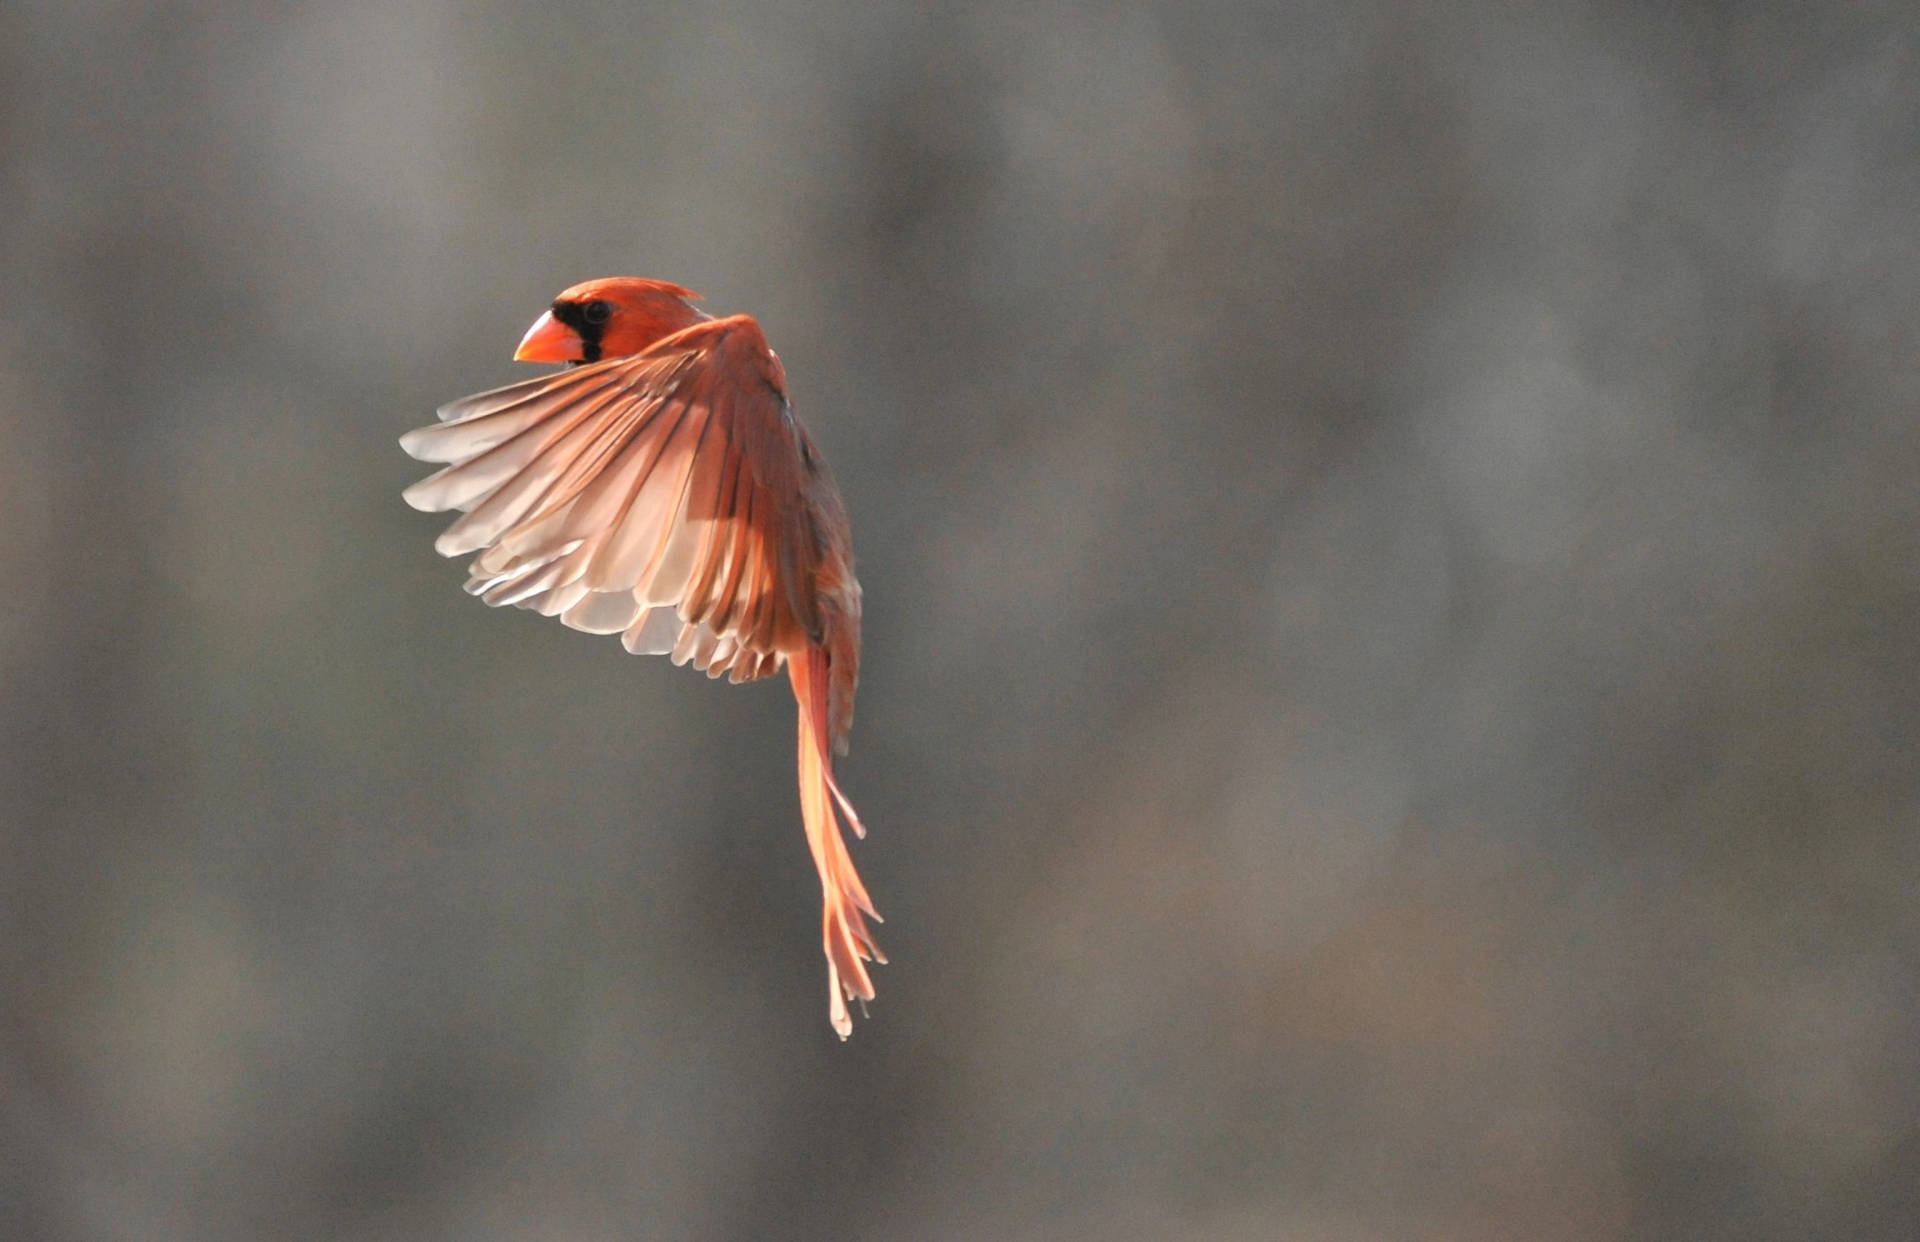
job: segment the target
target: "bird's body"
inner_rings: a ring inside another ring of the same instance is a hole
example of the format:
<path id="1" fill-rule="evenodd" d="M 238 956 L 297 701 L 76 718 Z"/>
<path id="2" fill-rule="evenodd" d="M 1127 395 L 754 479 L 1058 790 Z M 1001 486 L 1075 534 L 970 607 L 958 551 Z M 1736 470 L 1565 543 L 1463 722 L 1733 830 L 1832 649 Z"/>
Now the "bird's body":
<path id="1" fill-rule="evenodd" d="M 844 753 L 858 675 L 861 592 L 853 573 L 850 526 L 836 485 L 787 403 L 785 371 L 751 316 L 712 319 L 690 305 L 685 288 L 643 278 L 610 278 L 568 288 L 528 332 L 515 358 L 581 365 L 451 403 L 438 411 L 442 421 L 402 437 L 408 454 L 447 466 L 404 493 L 418 510 L 464 512 L 435 544 L 444 556 L 477 552 L 466 589 L 489 603 L 533 609 L 586 632 L 620 635 L 629 652 L 662 654 L 738 683 L 787 669 L 798 705 L 800 794 L 804 826 L 822 883 L 832 1023 L 843 1038 L 851 1031 L 846 1001 L 874 996 L 865 961 L 884 961 L 865 920 L 877 914 L 847 854 L 838 819 L 863 836 L 865 830 L 832 775 L 832 753 Z"/>

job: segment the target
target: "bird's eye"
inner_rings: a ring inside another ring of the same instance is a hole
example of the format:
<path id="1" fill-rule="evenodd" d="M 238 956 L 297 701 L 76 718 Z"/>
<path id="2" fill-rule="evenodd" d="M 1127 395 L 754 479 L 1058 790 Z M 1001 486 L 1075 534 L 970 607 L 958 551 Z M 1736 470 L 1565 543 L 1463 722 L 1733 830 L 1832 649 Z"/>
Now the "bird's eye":
<path id="1" fill-rule="evenodd" d="M 583 318 L 587 323 L 597 325 L 606 323 L 610 317 L 612 308 L 606 300 L 595 299 L 586 303 L 582 310 Z"/>

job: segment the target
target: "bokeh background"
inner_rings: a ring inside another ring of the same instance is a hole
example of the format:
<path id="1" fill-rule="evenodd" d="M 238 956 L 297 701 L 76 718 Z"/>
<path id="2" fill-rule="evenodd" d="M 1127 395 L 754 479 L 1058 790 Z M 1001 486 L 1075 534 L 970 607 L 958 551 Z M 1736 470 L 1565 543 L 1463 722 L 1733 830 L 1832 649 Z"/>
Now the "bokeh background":
<path id="1" fill-rule="evenodd" d="M 6 1239 L 1584 1239 L 1912 1237 L 1920 1169 L 1920 16 L 1910 4 L 1257 3 L 701 6 L 7 1 L 0 16 L 0 1227 Z M 845 781 L 874 832 L 855 852 L 887 919 L 876 1009 L 843 1047 L 827 1029 L 817 899 L 793 793 L 792 702 L 781 682 L 734 690 L 527 614 L 481 608 L 397 493 L 423 472 L 394 443 L 443 401 L 527 374 L 507 359 L 524 326 L 564 284 L 609 272 L 665 276 L 762 319 L 849 500 L 867 595 L 867 673 Z"/>

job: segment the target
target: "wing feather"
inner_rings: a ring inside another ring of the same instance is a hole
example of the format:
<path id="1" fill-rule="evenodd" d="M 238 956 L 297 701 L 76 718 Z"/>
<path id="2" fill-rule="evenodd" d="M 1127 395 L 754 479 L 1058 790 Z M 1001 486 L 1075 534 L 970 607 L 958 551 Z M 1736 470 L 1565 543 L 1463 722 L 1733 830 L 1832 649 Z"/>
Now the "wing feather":
<path id="1" fill-rule="evenodd" d="M 500 404 L 477 407 L 454 418 L 412 431 L 401 438 L 402 449 L 418 460 L 445 463 L 465 460 L 549 419 L 559 405 L 576 405 L 598 390 L 613 386 L 611 380 L 601 376 L 601 384 L 574 392 L 563 389 L 557 392 L 545 377 L 486 394 L 515 393 L 513 398 Z M 443 418 L 460 403 L 441 408 Z"/>
<path id="2" fill-rule="evenodd" d="M 435 545 L 445 555 L 459 555 L 490 546 L 509 530 L 521 525 L 530 513 L 546 513 L 577 479 L 568 477 L 581 460 L 581 454 L 595 439 L 587 421 L 612 404 L 616 396 L 606 395 L 590 398 L 594 404 L 582 413 L 581 422 L 518 475 L 505 482 L 445 531 Z"/>
<path id="3" fill-rule="evenodd" d="M 562 615 L 563 622 L 572 628 L 594 634 L 621 634 L 647 609 L 631 592 L 590 592 Z"/>
<path id="4" fill-rule="evenodd" d="M 717 464 L 717 479 L 710 516 L 702 520 L 704 528 L 700 557 L 684 605 L 689 616 L 696 616 L 712 621 L 714 595 L 722 583 L 729 580 L 736 567 L 736 538 L 740 524 L 730 519 L 736 508 L 741 485 L 739 456 L 732 451 L 709 455 Z"/>
<path id="5" fill-rule="evenodd" d="M 669 526 L 658 565 L 646 590 L 649 600 L 674 600 L 691 617 L 691 587 L 713 542 L 718 523 L 714 520 L 720 477 L 726 456 L 716 420 L 709 420 L 693 453 L 679 508 Z"/>
<path id="6" fill-rule="evenodd" d="M 674 646 L 682 623 L 671 608 L 648 608 L 628 628 L 623 635 L 623 645 L 631 654 L 669 654 Z"/>
<path id="7" fill-rule="evenodd" d="M 676 402 L 671 422 L 646 474 L 617 522 L 601 528 L 610 533 L 589 567 L 587 579 L 592 589 L 646 591 L 648 604 L 676 603 L 674 598 L 655 598 L 648 590 L 672 529 L 672 518 L 679 507 L 706 418 L 687 401 Z"/>

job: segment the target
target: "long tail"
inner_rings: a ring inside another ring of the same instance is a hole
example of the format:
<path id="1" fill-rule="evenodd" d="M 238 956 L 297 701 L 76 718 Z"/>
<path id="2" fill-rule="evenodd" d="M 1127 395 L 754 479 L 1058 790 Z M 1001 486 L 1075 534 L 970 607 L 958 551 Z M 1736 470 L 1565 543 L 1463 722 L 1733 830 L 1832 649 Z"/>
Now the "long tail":
<path id="1" fill-rule="evenodd" d="M 841 1039 L 849 1037 L 852 1025 L 846 1002 L 851 999 L 871 1000 L 876 994 L 864 961 L 887 962 L 865 920 L 882 921 L 853 865 L 836 818 L 836 809 L 857 837 L 865 837 L 864 827 L 833 776 L 828 739 L 828 653 L 814 646 L 788 658 L 788 669 L 798 706 L 798 768 L 800 801 L 807 838 L 823 887 L 823 938 L 829 967 L 830 1019 Z"/>

